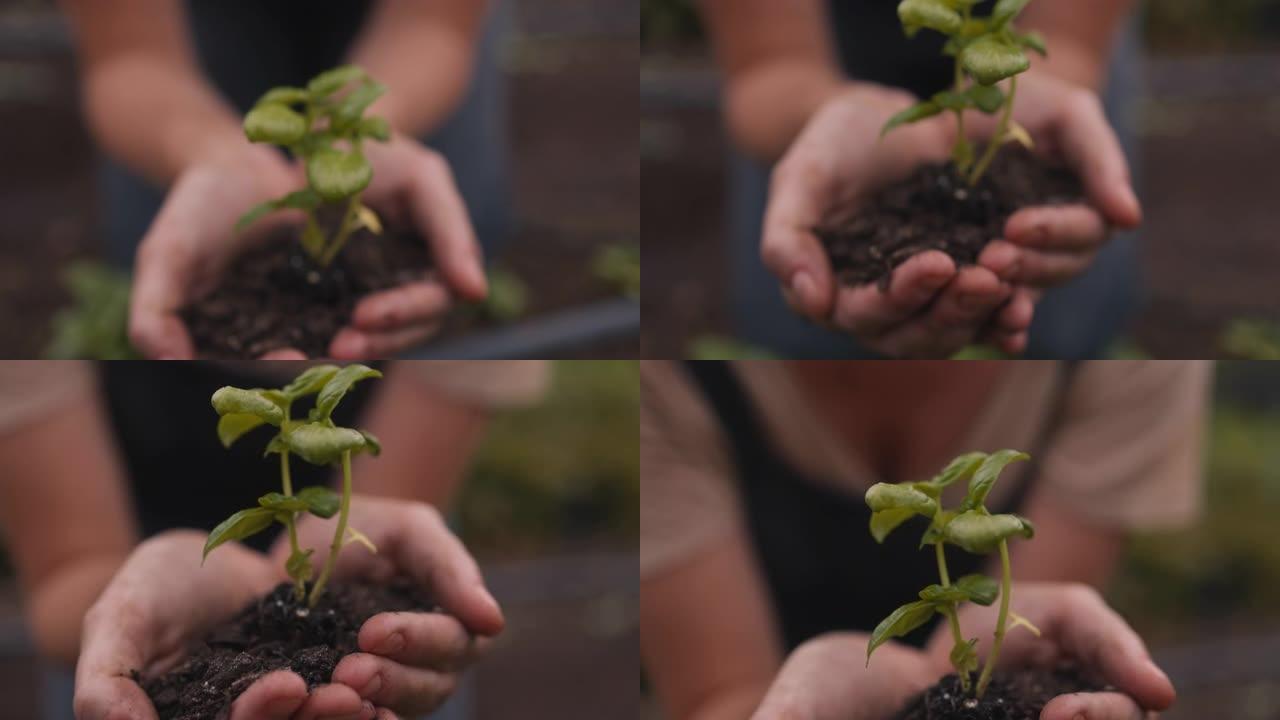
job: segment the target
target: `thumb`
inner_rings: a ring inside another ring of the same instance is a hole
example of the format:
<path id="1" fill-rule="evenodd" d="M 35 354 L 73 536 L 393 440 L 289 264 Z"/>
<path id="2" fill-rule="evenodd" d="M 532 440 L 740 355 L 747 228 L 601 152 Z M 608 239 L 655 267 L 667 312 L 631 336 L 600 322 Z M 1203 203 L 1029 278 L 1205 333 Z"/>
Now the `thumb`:
<path id="1" fill-rule="evenodd" d="M 832 312 L 835 292 L 832 272 L 827 254 L 813 230 L 821 221 L 821 210 L 818 198 L 823 189 L 813 173 L 795 167 L 801 160 L 785 160 L 773 174 L 761 241 L 761 256 L 764 263 L 780 281 L 788 301 L 796 311 L 816 321 L 824 320 Z"/>
<path id="2" fill-rule="evenodd" d="M 149 699 L 132 677 L 134 673 L 142 670 L 146 660 L 146 653 L 127 628 L 132 626 L 141 631 L 127 614 L 115 612 L 115 608 L 96 606 L 85 617 L 82 648 L 76 669 L 74 708 L 77 720 L 158 720 L 155 710 Z"/>
<path id="3" fill-rule="evenodd" d="M 1090 200 L 1111 224 L 1129 230 L 1142 222 L 1142 207 L 1132 187 L 1130 171 L 1122 148 L 1116 135 L 1107 120 L 1102 106 L 1095 95 L 1086 91 L 1078 91 L 1065 98 L 1065 111 L 1060 123 L 1061 145 L 1066 160 L 1081 177 Z"/>
<path id="4" fill-rule="evenodd" d="M 77 720 L 159 720 L 152 703 L 140 687 L 131 679 L 121 676 L 93 675 L 82 681 L 78 672 L 74 702 L 74 712 Z"/>

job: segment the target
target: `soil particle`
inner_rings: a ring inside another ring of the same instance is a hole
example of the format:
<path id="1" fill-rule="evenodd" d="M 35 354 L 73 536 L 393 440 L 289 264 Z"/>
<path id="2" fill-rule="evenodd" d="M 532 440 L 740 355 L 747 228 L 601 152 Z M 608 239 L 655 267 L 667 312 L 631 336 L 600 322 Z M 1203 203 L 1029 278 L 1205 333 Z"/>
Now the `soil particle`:
<path id="1" fill-rule="evenodd" d="M 425 242 L 416 234 L 391 231 L 378 237 L 366 230 L 355 232 L 329 267 L 320 269 L 301 248 L 293 229 L 285 228 L 236 259 L 224 273 L 220 286 L 182 311 L 182 317 L 190 331 L 198 356 L 216 358 L 255 358 L 274 350 L 294 348 L 311 357 L 324 357 L 336 332 L 348 323 L 357 302 L 366 294 L 427 278 L 431 263 Z"/>
<path id="2" fill-rule="evenodd" d="M 1038 720 L 1045 705 L 1054 697 L 1070 693 L 1099 691 L 1107 688 L 1086 678 L 1076 667 L 1062 666 L 1052 669 L 1030 669 L 1007 673 L 995 673 L 981 701 L 971 698 L 961 689 L 958 676 L 949 675 L 914 699 L 896 716 L 894 720 Z"/>
<path id="3" fill-rule="evenodd" d="M 1080 202 L 1084 195 L 1080 181 L 1067 169 L 1051 165 L 1018 145 L 1001 151 L 978 185 L 970 187 L 951 163 L 923 165 L 906 179 L 884 189 L 845 220 L 834 220 L 815 230 L 830 256 L 834 271 L 844 285 L 854 286 L 877 282 L 886 289 L 893 269 L 914 255 L 933 249 L 944 251 L 961 266 L 974 264 L 987 243 L 1002 236 L 1007 219 L 1017 210 L 1029 206 L 1059 205 Z"/>
<path id="4" fill-rule="evenodd" d="M 258 678 L 276 670 L 290 670 L 300 675 L 310 688 L 327 683 L 341 658 L 358 650 L 357 635 L 365 620 L 381 612 L 410 611 L 437 611 L 434 605 L 406 582 L 398 581 L 389 585 L 337 584 L 328 588 L 315 608 L 309 610 L 294 599 L 292 584 L 283 584 L 216 629 L 194 646 L 181 664 L 167 673 L 148 678 L 134 674 L 156 707 L 160 720 L 217 720 L 224 717 L 232 702 Z"/>

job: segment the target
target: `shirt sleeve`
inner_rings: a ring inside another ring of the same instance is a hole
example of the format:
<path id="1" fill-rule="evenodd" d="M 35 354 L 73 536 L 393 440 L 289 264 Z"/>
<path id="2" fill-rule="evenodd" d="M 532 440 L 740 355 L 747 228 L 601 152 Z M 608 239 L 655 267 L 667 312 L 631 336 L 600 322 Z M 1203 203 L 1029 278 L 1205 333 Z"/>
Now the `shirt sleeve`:
<path id="1" fill-rule="evenodd" d="M 0 361 L 0 434 L 10 433 L 28 424 L 38 421 L 72 401 L 93 391 L 94 381 L 92 366 L 85 361 Z"/>
<path id="2" fill-rule="evenodd" d="M 1109 361 L 1082 364 L 1064 400 L 1061 417 L 1045 452 L 1041 481 L 1057 502 L 1081 516 L 1106 526 L 1135 530 L 1166 529 L 1193 523 L 1200 513 L 1202 501 L 1201 478 L 1204 434 L 1212 364 L 1204 361 Z"/>
<path id="3" fill-rule="evenodd" d="M 663 571 L 688 559 L 702 549 L 731 533 L 737 520 L 738 510 L 730 479 L 731 469 L 722 434 L 706 405 L 676 364 L 662 361 L 641 361 L 640 457 L 641 463 L 640 567 L 642 578 Z"/>
<path id="4" fill-rule="evenodd" d="M 552 368 L 546 360 L 490 360 L 442 361 L 417 361 L 408 363 L 427 386 L 461 402 L 494 409 L 524 406 L 535 403 L 545 394 L 551 382 Z"/>

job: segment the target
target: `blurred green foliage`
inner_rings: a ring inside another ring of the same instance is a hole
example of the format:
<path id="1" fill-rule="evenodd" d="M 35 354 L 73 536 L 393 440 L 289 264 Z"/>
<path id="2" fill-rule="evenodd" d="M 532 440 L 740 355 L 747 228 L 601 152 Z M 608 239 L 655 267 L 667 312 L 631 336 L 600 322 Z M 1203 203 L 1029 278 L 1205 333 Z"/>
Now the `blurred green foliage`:
<path id="1" fill-rule="evenodd" d="M 489 291 L 486 297 L 478 306 L 480 312 L 485 318 L 500 324 L 511 323 L 525 316 L 528 310 L 529 298 L 529 291 L 526 283 L 512 271 L 499 267 L 489 269 L 488 277 Z"/>
<path id="2" fill-rule="evenodd" d="M 762 360 L 775 359 L 774 355 L 767 350 L 755 346 L 735 338 L 716 335 L 703 335 L 695 338 L 690 344 L 688 351 L 688 358 L 694 360 Z"/>
<path id="3" fill-rule="evenodd" d="M 616 243 L 602 246 L 593 258 L 592 269 L 594 276 L 613 287 L 619 294 L 639 301 L 641 290 L 641 262 L 639 245 L 634 244 Z"/>
<path id="4" fill-rule="evenodd" d="M 457 507 L 463 537 L 479 554 L 490 557 L 499 551 L 504 557 L 530 555 L 564 547 L 602 542 L 621 547 L 633 547 L 638 538 L 639 476 L 638 419 L 639 383 L 636 361 L 558 361 L 554 366 L 553 382 L 544 401 L 529 408 L 499 413 L 494 419 L 486 439 L 478 453 Z"/>
<path id="5" fill-rule="evenodd" d="M 689 0 L 641 0 L 641 38 L 642 48 L 654 45 L 670 46 L 684 44 L 699 40 L 702 35 L 701 25 L 697 11 Z"/>
<path id="6" fill-rule="evenodd" d="M 1221 344 L 1223 349 L 1232 356 L 1244 359 L 1261 360 L 1280 360 L 1280 325 L 1269 321 L 1253 319 L 1239 319 L 1232 322 L 1223 333 Z"/>
<path id="7" fill-rule="evenodd" d="M 97 261 L 82 260 L 71 264 L 63 271 L 63 282 L 72 297 L 71 303 L 56 314 L 52 322 L 52 339 L 45 352 L 46 357 L 53 359 L 94 358 L 112 360 L 138 358 L 137 354 L 130 344 L 127 333 L 127 324 L 131 283 L 129 276 Z"/>
<path id="8" fill-rule="evenodd" d="M 1220 626 L 1238 620 L 1243 624 L 1263 619 L 1280 620 L 1280 543 L 1275 542 L 1276 514 L 1280 501 L 1280 406 L 1248 408 L 1219 396 L 1207 437 L 1204 516 L 1199 524 L 1182 531 L 1139 535 L 1131 545 L 1110 595 L 1120 611 L 1144 633 L 1154 637 L 1176 636 L 1204 621 Z M 1248 370 L 1240 363 L 1219 364 L 1219 386 Z M 1273 388 L 1280 382 L 1280 367 L 1259 378 L 1255 372 L 1250 382 L 1262 382 Z"/>

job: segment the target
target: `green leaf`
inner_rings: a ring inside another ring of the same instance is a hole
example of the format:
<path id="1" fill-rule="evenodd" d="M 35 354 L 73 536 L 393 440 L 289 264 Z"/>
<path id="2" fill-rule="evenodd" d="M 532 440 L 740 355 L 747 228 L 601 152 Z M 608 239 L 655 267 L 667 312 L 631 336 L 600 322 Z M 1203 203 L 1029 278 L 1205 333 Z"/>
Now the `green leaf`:
<path id="1" fill-rule="evenodd" d="M 944 488 L 959 481 L 968 480 L 987 457 L 987 453 L 977 452 L 971 452 L 959 456 L 951 461 L 940 473 L 930 480 L 929 484 Z"/>
<path id="2" fill-rule="evenodd" d="M 945 510 L 940 510 L 935 517 L 921 539 L 920 548 L 946 540 L 943 530 L 945 526 L 957 513 L 953 511 Z"/>
<path id="3" fill-rule="evenodd" d="M 239 511 L 220 524 L 211 532 L 204 547 L 203 558 L 207 559 L 208 554 L 214 549 L 227 542 L 244 539 L 258 533 L 270 526 L 274 519 L 274 511 L 260 507 Z"/>
<path id="4" fill-rule="evenodd" d="M 998 86 L 976 84 L 968 89 L 967 94 L 977 108 L 983 112 L 990 114 L 995 112 L 1001 108 L 1005 98 L 1005 94 Z"/>
<path id="5" fill-rule="evenodd" d="M 219 438 L 224 447 L 229 447 L 241 436 L 264 423 L 263 419 L 257 415 L 240 413 L 232 413 L 220 416 L 217 428 Z"/>
<path id="6" fill-rule="evenodd" d="M 258 500 L 259 506 L 277 512 L 292 513 L 308 511 L 308 504 L 296 496 L 287 496 L 277 492 L 273 492 L 262 496 Z"/>
<path id="7" fill-rule="evenodd" d="M 345 65 L 323 72 L 316 76 L 308 83 L 307 90 L 314 99 L 322 99 L 336 92 L 351 82 L 367 78 L 365 71 L 357 65 Z"/>
<path id="8" fill-rule="evenodd" d="M 264 422 L 278 427 L 284 419 L 284 413 L 278 404 L 266 396 L 263 390 L 248 390 L 225 386 L 215 392 L 211 399 L 211 404 L 219 415 L 240 414 L 248 414 L 258 417 Z"/>
<path id="9" fill-rule="evenodd" d="M 878 512 L 891 509 L 907 509 L 930 518 L 938 509 L 938 503 L 932 497 L 909 484 L 899 484 L 877 483 L 866 491 L 865 500 L 870 509 L 874 512 Z"/>
<path id="10" fill-rule="evenodd" d="M 331 518 L 340 511 L 341 498 L 339 494 L 330 488 L 322 486 L 313 486 L 301 490 L 295 497 L 306 504 L 306 510 L 312 514 L 325 519 Z"/>
<path id="11" fill-rule="evenodd" d="M 331 148 L 321 148 L 308 158 L 306 164 L 308 182 L 324 200 L 337 201 L 345 199 L 365 189 L 372 179 L 372 169 L 362 152 L 355 150 L 344 152 Z"/>
<path id="12" fill-rule="evenodd" d="M 955 645 L 950 654 L 950 660 L 954 668 L 961 674 L 974 672 L 978 669 L 979 663 L 976 653 L 975 647 L 978 641 L 977 637 Z"/>
<path id="13" fill-rule="evenodd" d="M 365 438 L 365 446 L 359 451 L 366 452 L 375 457 L 380 455 L 382 449 L 379 440 L 371 433 L 362 429 L 357 431 Z"/>
<path id="14" fill-rule="evenodd" d="M 376 370 L 361 364 L 352 364 L 341 368 L 331 377 L 319 391 L 316 402 L 317 417 L 327 420 L 343 397 L 347 394 L 355 383 L 365 379 L 382 377 L 382 373 Z"/>
<path id="15" fill-rule="evenodd" d="M 955 586 L 943 586 L 939 584 L 933 584 L 920 591 L 918 597 L 923 600 L 940 605 L 947 604 L 959 603 L 967 600 L 965 593 L 959 588 Z"/>
<path id="16" fill-rule="evenodd" d="M 320 205 L 320 196 L 309 187 L 304 189 L 290 193 L 284 197 L 264 202 L 253 207 L 238 220 L 235 226 L 236 232 L 241 232 L 250 225 L 270 212 L 284 208 L 312 210 Z"/>
<path id="17" fill-rule="evenodd" d="M 915 122 L 940 114 L 944 108 L 931 101 L 925 101 L 910 107 L 892 116 L 881 130 L 881 136 L 902 125 Z"/>
<path id="18" fill-rule="evenodd" d="M 253 207 L 239 218 L 234 227 L 237 233 L 241 232 L 258 220 L 267 214 L 277 210 L 276 201 L 272 200 L 261 203 Z"/>
<path id="19" fill-rule="evenodd" d="M 995 5 L 992 12 L 992 23 L 998 27 L 1006 24 L 1022 12 L 1030 0 L 998 0 Z"/>
<path id="20" fill-rule="evenodd" d="M 282 433 L 284 443 L 289 450 L 308 462 L 319 465 L 326 465 L 339 459 L 343 453 L 359 449 L 365 444 L 365 439 L 358 431 L 347 428 L 332 427 L 316 422 L 303 423 L 286 433 Z"/>
<path id="21" fill-rule="evenodd" d="M 356 124 L 368 107 L 386 92 L 387 87 L 379 83 L 370 81 L 360 85 L 338 103 L 332 112 L 332 118 L 336 127 L 340 129 L 348 128 Z"/>
<path id="22" fill-rule="evenodd" d="M 876 626 L 872 633 L 867 652 L 868 662 L 873 651 L 882 644 L 895 637 L 901 637 L 925 624 L 936 610 L 935 604 L 927 601 L 916 601 L 902 606 L 898 608 Z"/>
<path id="23" fill-rule="evenodd" d="M 1030 522 L 1018 516 L 1009 514 L 989 515 L 975 509 L 958 515 L 947 524 L 943 530 L 946 540 L 973 554 L 985 554 L 994 550 L 1000 541 L 1018 535 L 1028 539 L 1034 536 L 1034 529 Z"/>
<path id="24" fill-rule="evenodd" d="M 931 97 L 931 101 L 947 110 L 955 111 L 967 109 L 970 104 L 970 99 L 967 94 L 957 93 L 949 90 L 937 93 Z"/>
<path id="25" fill-rule="evenodd" d="M 244 130 L 249 140 L 256 143 L 263 142 L 283 146 L 291 145 L 299 141 L 307 132 L 307 122 L 303 116 L 285 105 L 272 103 L 254 107 L 245 117 L 243 123 Z"/>
<path id="26" fill-rule="evenodd" d="M 279 104 L 289 106 L 308 102 L 311 97 L 307 90 L 295 87 L 284 86 L 271 89 L 258 99 L 254 106 L 273 104 Z"/>
<path id="27" fill-rule="evenodd" d="M 1030 61 L 1020 49 L 993 36 L 988 35 L 977 39 L 965 47 L 960 56 L 963 69 L 978 82 L 985 85 L 992 85 L 1000 81 L 1026 71 L 1030 66 Z"/>
<path id="28" fill-rule="evenodd" d="M 890 509 L 873 513 L 870 522 L 870 531 L 877 543 L 882 543 L 887 536 L 891 532 L 904 522 L 914 516 L 915 512 L 909 509 Z"/>
<path id="29" fill-rule="evenodd" d="M 963 27 L 963 19 L 960 13 L 942 0 L 902 0 L 897 7 L 899 19 L 910 34 L 920 28 L 929 28 L 947 35 L 956 34 Z"/>
<path id="30" fill-rule="evenodd" d="M 959 578 L 953 586 L 961 591 L 969 601 L 985 606 L 989 606 L 997 599 L 999 592 L 999 584 L 993 579 L 980 574 L 972 574 Z"/>
<path id="31" fill-rule="evenodd" d="M 280 390 L 289 400 L 296 400 L 302 397 L 316 393 L 339 371 L 340 367 L 330 364 L 311 366 L 305 370 L 292 381 Z"/>
<path id="32" fill-rule="evenodd" d="M 311 548 L 304 551 L 292 552 L 286 563 L 286 570 L 289 576 L 296 581 L 309 581 L 313 575 L 314 572 L 311 561 L 311 557 L 315 551 Z"/>
<path id="33" fill-rule="evenodd" d="M 1021 451 L 1005 449 L 990 454 L 974 472 L 969 484 L 967 495 L 961 506 L 961 511 L 973 510 L 983 506 L 990 491 L 1000 474 L 1006 466 L 1015 461 L 1029 460 L 1029 455 Z"/>
<path id="34" fill-rule="evenodd" d="M 1016 36 L 1016 40 L 1022 47 L 1030 49 L 1036 52 L 1042 57 L 1047 57 L 1048 53 L 1044 38 L 1040 33 L 1032 31 L 1027 33 Z"/>
<path id="35" fill-rule="evenodd" d="M 391 136 L 391 132 L 389 124 L 384 118 L 378 117 L 368 117 L 360 120 L 356 128 L 356 134 L 362 137 L 372 138 L 384 142 L 389 140 Z"/>

